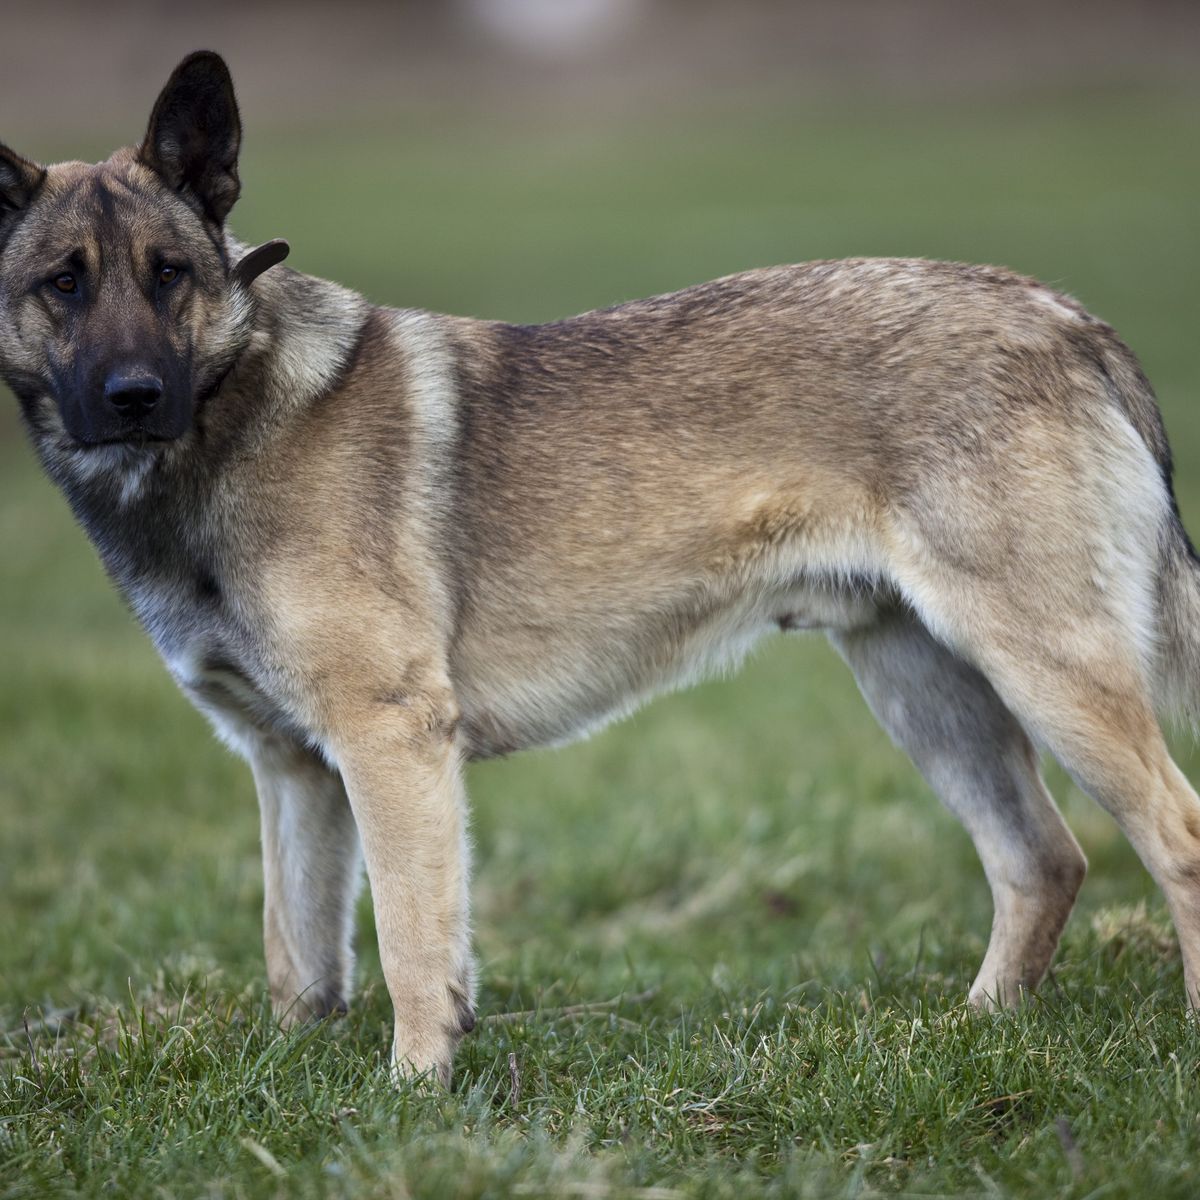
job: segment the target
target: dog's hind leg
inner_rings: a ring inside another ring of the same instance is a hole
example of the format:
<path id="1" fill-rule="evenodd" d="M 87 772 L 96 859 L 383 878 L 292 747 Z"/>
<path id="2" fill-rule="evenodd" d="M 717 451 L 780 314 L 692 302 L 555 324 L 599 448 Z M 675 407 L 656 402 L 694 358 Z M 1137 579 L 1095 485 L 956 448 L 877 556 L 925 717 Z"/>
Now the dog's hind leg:
<path id="1" fill-rule="evenodd" d="M 269 987 L 275 1011 L 285 1025 L 345 1011 L 351 983 L 354 904 L 361 874 L 358 834 L 341 778 L 310 752 L 277 739 L 261 739 L 249 753 L 260 803 L 264 873 L 264 937 Z"/>
<path id="2" fill-rule="evenodd" d="M 1200 1006 L 1200 799 L 1171 759 L 1152 705 L 1144 636 L 1137 633 L 1133 614 L 1108 601 L 1086 578 L 1069 573 L 1070 553 L 1060 552 L 1044 561 L 1023 561 L 1020 581 L 963 573 L 944 567 L 923 577 L 909 593 L 922 618 L 982 672 L 1008 708 L 1036 740 L 1052 753 L 1078 784 L 1113 815 L 1166 897 L 1180 939 L 1188 999 Z M 1139 564 L 1129 555 L 1125 567 L 1133 575 Z"/>
<path id="3" fill-rule="evenodd" d="M 991 888 L 995 912 L 987 953 L 969 994 L 973 1004 L 986 1007 L 1012 1004 L 1041 980 L 1052 958 L 1086 870 L 1086 860 L 1041 781 L 1036 753 L 1024 731 L 980 673 L 934 640 L 922 625 L 907 614 L 892 614 L 873 627 L 834 636 L 832 640 L 853 671 L 866 700 L 889 735 L 906 752 L 947 807 L 964 823 L 974 842 Z"/>

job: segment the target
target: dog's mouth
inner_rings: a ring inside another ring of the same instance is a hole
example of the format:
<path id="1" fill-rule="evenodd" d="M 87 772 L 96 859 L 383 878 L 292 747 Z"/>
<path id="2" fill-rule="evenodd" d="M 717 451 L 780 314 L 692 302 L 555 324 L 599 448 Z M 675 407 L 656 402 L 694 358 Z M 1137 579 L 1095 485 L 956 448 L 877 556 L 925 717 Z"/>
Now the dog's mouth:
<path id="1" fill-rule="evenodd" d="M 86 440 L 77 438 L 73 439 L 73 449 L 84 451 L 105 447 L 118 446 L 135 449 L 143 447 L 166 445 L 179 440 L 177 437 L 167 436 L 142 431 L 129 434 L 118 435 Z"/>
<path id="2" fill-rule="evenodd" d="M 168 437 L 160 433 L 152 433 L 148 430 L 138 430 L 128 433 L 118 433 L 106 434 L 102 437 L 83 437 L 68 433 L 61 444 L 61 449 L 84 458 L 93 458 L 106 454 L 117 454 L 131 461 L 144 455 L 151 455 L 179 441 L 179 437 Z"/>
<path id="3" fill-rule="evenodd" d="M 164 437 L 161 433 L 140 432 L 136 433 L 122 433 L 115 437 L 105 438 L 97 438 L 90 443 L 76 438 L 76 450 L 94 450 L 99 446 L 131 446 L 135 451 L 139 446 L 154 445 L 168 445 L 173 442 L 178 442 L 179 438 Z"/>

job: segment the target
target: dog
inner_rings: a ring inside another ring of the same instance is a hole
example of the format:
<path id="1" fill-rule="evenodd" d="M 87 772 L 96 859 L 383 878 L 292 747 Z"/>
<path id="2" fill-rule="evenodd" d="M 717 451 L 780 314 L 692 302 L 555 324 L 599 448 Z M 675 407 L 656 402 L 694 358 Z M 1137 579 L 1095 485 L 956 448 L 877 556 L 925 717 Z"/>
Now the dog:
<path id="1" fill-rule="evenodd" d="M 0 363 L 39 455 L 182 689 L 252 769 L 261 806 L 267 975 L 273 1004 L 285 1022 L 342 1012 L 351 988 L 353 903 L 364 860 L 395 1022 L 393 1071 L 449 1079 L 455 1044 L 475 1023 L 462 763 L 577 738 L 661 691 L 733 662 L 769 630 L 822 630 L 845 659 L 876 717 L 972 835 L 994 897 L 994 928 L 969 1000 L 982 1008 L 1016 1004 L 1044 975 L 1085 874 L 1085 858 L 1042 783 L 1035 744 L 1045 747 L 1120 824 L 1167 897 L 1180 939 L 1188 1000 L 1200 1003 L 1200 801 L 1167 753 L 1156 711 L 1194 707 L 1200 678 L 1200 568 L 1173 499 L 1171 454 L 1150 384 L 1115 332 L 1068 297 L 1006 270 L 918 260 L 850 260 L 765 269 L 535 327 L 377 307 L 345 288 L 280 267 L 282 243 L 248 251 L 225 227 L 238 193 L 240 118 L 227 65 L 213 52 L 197 52 L 178 65 L 155 104 L 144 140 L 97 165 L 39 166 L 0 146 Z"/>

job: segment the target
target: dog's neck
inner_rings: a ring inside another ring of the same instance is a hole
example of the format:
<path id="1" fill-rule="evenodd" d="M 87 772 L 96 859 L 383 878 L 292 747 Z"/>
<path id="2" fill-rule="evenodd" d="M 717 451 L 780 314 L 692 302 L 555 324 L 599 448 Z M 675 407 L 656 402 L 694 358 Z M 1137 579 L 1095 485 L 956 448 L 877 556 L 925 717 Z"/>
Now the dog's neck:
<path id="1" fill-rule="evenodd" d="M 372 307 L 362 296 L 334 283 L 279 266 L 239 283 L 249 306 L 249 336 L 234 364 L 196 415 L 204 441 L 226 442 L 250 436 L 267 437 L 288 413 L 303 408 L 335 386 L 345 371 Z M 264 247 L 251 251 L 230 236 L 226 238 L 230 259 L 239 265 L 255 258 Z"/>

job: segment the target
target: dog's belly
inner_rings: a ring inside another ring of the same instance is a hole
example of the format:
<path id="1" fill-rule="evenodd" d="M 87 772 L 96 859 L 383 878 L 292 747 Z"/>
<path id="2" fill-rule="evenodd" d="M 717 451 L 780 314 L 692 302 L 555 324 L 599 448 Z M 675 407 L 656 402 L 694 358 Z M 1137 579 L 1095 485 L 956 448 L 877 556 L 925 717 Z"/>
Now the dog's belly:
<path id="1" fill-rule="evenodd" d="M 615 612 L 599 622 L 594 611 L 548 622 L 538 622 L 536 612 L 527 614 L 528 620 L 489 630 L 485 638 L 468 638 L 455 662 L 454 680 L 462 713 L 462 731 L 469 755 L 478 759 L 575 740 L 636 709 L 655 694 L 689 685 L 710 674 L 732 672 L 762 636 L 778 631 L 845 631 L 874 623 L 882 607 L 894 602 L 890 591 L 861 579 L 766 588 L 719 603 L 713 595 L 689 595 L 676 605 L 641 613 Z"/>

